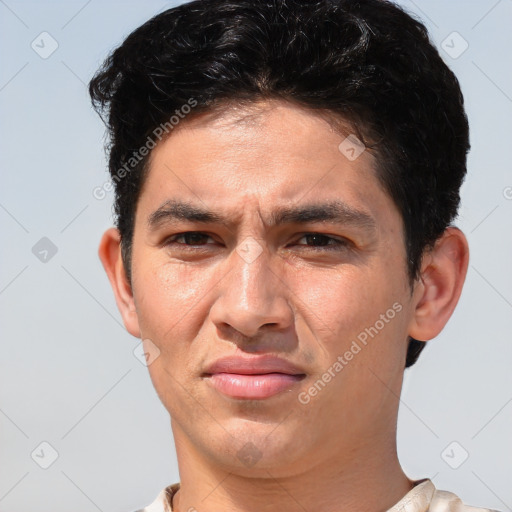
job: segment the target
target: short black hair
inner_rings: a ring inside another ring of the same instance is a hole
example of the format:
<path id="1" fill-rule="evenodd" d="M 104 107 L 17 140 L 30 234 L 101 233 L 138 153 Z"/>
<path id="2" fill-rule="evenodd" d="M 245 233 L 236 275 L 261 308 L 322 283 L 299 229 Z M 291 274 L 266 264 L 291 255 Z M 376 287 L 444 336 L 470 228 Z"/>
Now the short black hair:
<path id="1" fill-rule="evenodd" d="M 466 158 L 469 147 L 469 129 L 459 82 L 430 41 L 426 26 L 391 1 L 378 0 L 196 0 L 160 13 L 135 30 L 111 54 L 88 85 L 94 107 L 107 124 L 109 135 L 109 170 L 115 185 L 115 214 L 128 281 L 131 269 L 131 248 L 137 202 L 147 169 L 149 155 L 141 156 L 140 149 L 161 132 L 173 133 L 171 116 L 190 119 L 201 113 L 215 110 L 227 104 L 246 103 L 268 99 L 280 99 L 331 115 L 348 124 L 356 135 L 376 155 L 379 179 L 400 211 L 403 221 L 409 277 L 417 279 L 424 250 L 431 247 L 456 217 L 460 201 L 459 190 L 466 172 Z M 405 367 L 413 365 L 426 343 L 410 339 Z"/>

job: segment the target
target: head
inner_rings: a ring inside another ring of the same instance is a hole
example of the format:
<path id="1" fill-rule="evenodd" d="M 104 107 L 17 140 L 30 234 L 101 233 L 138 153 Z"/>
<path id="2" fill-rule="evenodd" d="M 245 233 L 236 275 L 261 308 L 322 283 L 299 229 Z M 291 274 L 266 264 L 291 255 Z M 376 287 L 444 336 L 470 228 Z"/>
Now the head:
<path id="1" fill-rule="evenodd" d="M 463 234 L 451 225 L 457 213 L 469 146 L 468 126 L 458 81 L 430 42 L 425 27 L 394 4 L 382 0 L 338 1 L 269 0 L 264 2 L 213 0 L 192 2 L 161 13 L 133 32 L 111 55 L 90 84 L 91 98 L 110 129 L 109 168 L 115 187 L 116 229 L 107 231 L 99 249 L 128 331 L 152 342 L 160 355 L 150 366 L 151 377 L 176 426 L 198 445 L 213 438 L 211 446 L 221 453 L 230 435 L 263 444 L 270 465 L 273 456 L 282 458 L 284 448 L 300 457 L 292 434 L 302 428 L 312 433 L 303 454 L 339 428 L 340 421 L 355 434 L 396 420 L 396 398 L 389 389 L 399 391 L 404 368 L 413 365 L 426 342 L 439 334 L 457 303 L 467 267 L 467 245 Z M 297 401 L 284 392 L 268 400 L 227 400 L 204 383 L 204 370 L 216 357 L 247 352 L 279 355 L 293 361 L 305 376 L 294 388 Z M 263 427 L 293 411 L 286 428 L 268 440 Z M 217 408 L 220 427 L 198 408 L 197 403 Z M 329 408 L 344 410 L 330 421 L 325 418 Z M 312 391 L 319 379 L 330 383 L 321 391 Z M 345 354 L 351 359 L 342 364 L 336 356 Z M 306 415 L 306 408 L 315 408 L 318 414 Z"/>

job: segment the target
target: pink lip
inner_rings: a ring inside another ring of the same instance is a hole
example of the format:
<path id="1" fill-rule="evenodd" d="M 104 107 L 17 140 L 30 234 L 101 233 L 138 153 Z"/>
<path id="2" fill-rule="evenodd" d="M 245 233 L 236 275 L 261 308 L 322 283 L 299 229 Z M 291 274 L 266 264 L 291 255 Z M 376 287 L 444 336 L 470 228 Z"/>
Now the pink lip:
<path id="1" fill-rule="evenodd" d="M 258 375 L 253 375 L 226 373 L 220 373 L 211 375 L 208 379 L 212 386 L 224 394 L 233 398 L 244 399 L 263 399 L 268 398 L 290 388 L 297 382 L 303 379 L 305 376 L 274 373 Z"/>
<path id="2" fill-rule="evenodd" d="M 247 357 L 230 357 L 219 359 L 207 368 L 203 375 L 212 386 L 220 392 L 232 398 L 245 399 L 265 399 L 291 388 L 305 377 L 305 373 L 301 369 L 285 360 L 271 356 Z"/>

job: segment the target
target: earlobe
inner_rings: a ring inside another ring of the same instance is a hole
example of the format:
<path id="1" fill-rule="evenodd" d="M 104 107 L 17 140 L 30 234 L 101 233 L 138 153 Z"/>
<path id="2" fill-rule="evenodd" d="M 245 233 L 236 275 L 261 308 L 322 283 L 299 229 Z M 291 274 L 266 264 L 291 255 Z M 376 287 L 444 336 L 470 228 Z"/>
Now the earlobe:
<path id="1" fill-rule="evenodd" d="M 103 235 L 98 250 L 98 254 L 111 284 L 118 308 L 122 316 L 125 327 L 134 337 L 140 337 L 140 332 L 136 310 L 133 296 L 132 289 L 126 277 L 126 273 L 121 253 L 121 239 L 119 231 L 114 228 L 109 228 Z"/>
<path id="2" fill-rule="evenodd" d="M 436 242 L 434 247 L 425 254 L 423 259 L 420 278 L 415 287 L 415 308 L 409 329 L 409 336 L 420 341 L 427 341 L 438 335 L 445 326 L 453 312 L 461 294 L 468 267 L 469 257 L 469 250 L 466 238 L 460 230 L 450 226 Z"/>

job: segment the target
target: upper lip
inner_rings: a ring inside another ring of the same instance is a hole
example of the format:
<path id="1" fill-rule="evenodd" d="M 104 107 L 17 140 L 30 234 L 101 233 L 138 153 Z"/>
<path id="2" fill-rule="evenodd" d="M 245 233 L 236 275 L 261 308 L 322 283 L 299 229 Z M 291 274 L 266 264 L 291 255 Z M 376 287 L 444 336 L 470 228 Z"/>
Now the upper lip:
<path id="1" fill-rule="evenodd" d="M 220 358 L 205 368 L 204 373 L 208 375 L 219 373 L 227 373 L 251 375 L 274 373 L 280 373 L 292 375 L 304 375 L 305 373 L 302 369 L 288 361 L 274 356 L 257 356 L 249 357 L 231 356 Z"/>

